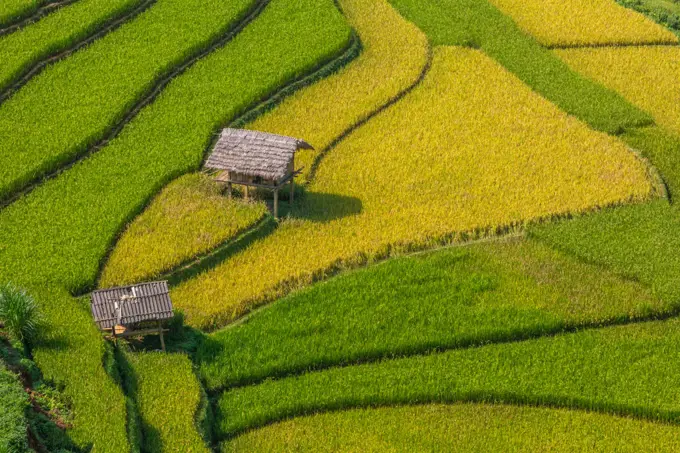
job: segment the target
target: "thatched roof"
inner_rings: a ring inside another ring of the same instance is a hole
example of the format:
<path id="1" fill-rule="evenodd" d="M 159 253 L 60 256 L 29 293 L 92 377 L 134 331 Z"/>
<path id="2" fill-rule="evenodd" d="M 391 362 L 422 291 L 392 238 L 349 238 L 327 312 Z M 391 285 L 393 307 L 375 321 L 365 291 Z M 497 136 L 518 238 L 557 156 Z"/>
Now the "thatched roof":
<path id="1" fill-rule="evenodd" d="M 167 281 L 162 281 L 94 291 L 91 296 L 91 307 L 94 319 L 100 329 L 112 328 L 116 325 L 129 326 L 144 321 L 170 319 L 173 315 L 172 304 L 169 295 Z"/>
<path id="2" fill-rule="evenodd" d="M 298 149 L 314 149 L 311 145 L 300 139 L 257 131 L 243 130 L 226 128 L 222 132 L 212 152 L 206 161 L 205 168 L 217 170 L 226 170 L 242 174 L 277 180 L 286 176 L 289 163 Z"/>

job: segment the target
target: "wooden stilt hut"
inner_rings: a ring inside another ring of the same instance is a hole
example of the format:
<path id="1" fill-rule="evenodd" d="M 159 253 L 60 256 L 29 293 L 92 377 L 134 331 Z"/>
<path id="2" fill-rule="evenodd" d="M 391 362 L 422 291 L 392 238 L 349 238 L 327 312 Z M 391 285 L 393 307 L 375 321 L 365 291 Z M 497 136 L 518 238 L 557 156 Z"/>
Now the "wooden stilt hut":
<path id="1" fill-rule="evenodd" d="M 273 191 L 274 196 L 273 211 L 274 216 L 278 218 L 278 200 L 279 190 L 290 183 L 290 203 L 293 204 L 294 192 L 294 178 L 300 173 L 302 169 L 295 169 L 294 156 L 299 149 L 314 149 L 311 145 L 300 139 L 257 131 L 225 128 L 221 133 L 219 138 L 205 164 L 206 169 L 219 171 L 216 181 L 226 183 L 228 192 L 231 196 L 232 185 L 237 184 L 245 186 L 245 195 L 248 199 L 248 187 L 254 187 L 267 189 Z"/>
<path id="2" fill-rule="evenodd" d="M 173 310 L 166 281 L 160 281 L 94 291 L 91 296 L 91 308 L 94 319 L 100 329 L 108 333 L 114 338 L 153 334 L 160 335 L 161 348 L 165 351 L 164 332 L 162 322 L 173 317 Z M 138 329 L 137 326 L 153 324 L 151 328 Z"/>

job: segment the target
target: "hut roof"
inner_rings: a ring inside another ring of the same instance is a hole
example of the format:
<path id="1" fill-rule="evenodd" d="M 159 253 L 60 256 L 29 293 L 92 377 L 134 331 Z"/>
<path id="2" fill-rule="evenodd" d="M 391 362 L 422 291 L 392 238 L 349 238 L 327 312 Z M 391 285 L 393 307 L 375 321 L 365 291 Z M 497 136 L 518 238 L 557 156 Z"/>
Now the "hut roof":
<path id="1" fill-rule="evenodd" d="M 91 307 L 94 319 L 100 329 L 111 328 L 118 324 L 128 326 L 144 321 L 170 319 L 173 315 L 172 305 L 169 295 L 167 281 L 160 281 L 94 291 L 91 296 Z"/>
<path id="2" fill-rule="evenodd" d="M 314 149 L 311 145 L 300 139 L 257 131 L 243 130 L 226 128 L 222 131 L 216 144 L 206 162 L 205 167 L 210 169 L 223 170 L 254 176 L 258 176 L 268 179 L 279 179 L 285 176 L 288 170 L 288 165 L 294 154 L 299 149 Z"/>

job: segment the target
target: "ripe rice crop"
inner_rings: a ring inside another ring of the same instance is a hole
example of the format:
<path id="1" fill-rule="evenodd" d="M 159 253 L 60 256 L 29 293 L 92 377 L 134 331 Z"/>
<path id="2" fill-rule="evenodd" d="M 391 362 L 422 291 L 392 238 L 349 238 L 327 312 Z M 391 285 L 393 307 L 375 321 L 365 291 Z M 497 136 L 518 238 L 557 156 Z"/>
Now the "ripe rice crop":
<path id="1" fill-rule="evenodd" d="M 199 382 L 193 372 L 191 363 L 186 356 L 179 354 L 169 354 L 157 352 L 149 353 L 130 353 L 125 356 L 132 366 L 136 388 L 136 401 L 143 423 L 143 451 L 152 452 L 167 452 L 206 453 L 210 451 L 199 434 L 194 419 L 201 401 L 201 391 Z"/>
<path id="2" fill-rule="evenodd" d="M 87 310 L 69 294 L 93 287 L 100 264 L 113 240 L 133 216 L 141 211 L 150 198 L 177 175 L 197 169 L 214 131 L 291 79 L 308 72 L 347 48 L 352 34 L 332 0 L 273 0 L 257 19 L 225 47 L 215 51 L 172 81 L 154 103 L 146 107 L 115 140 L 92 156 L 38 187 L 28 195 L 0 211 L 0 266 L 3 278 L 28 288 L 39 302 L 46 319 L 49 335 L 46 342 L 37 345 L 32 353 L 46 378 L 65 387 L 64 391 L 73 402 L 75 420 L 70 435 L 81 448 L 94 443 L 94 451 L 127 451 L 125 397 L 103 369 L 104 343 Z"/>
<path id="3" fill-rule="evenodd" d="M 208 46 L 247 12 L 255 0 L 238 0 L 227 2 L 216 0 L 158 0 L 153 6 L 135 19 L 67 59 L 48 68 L 32 80 L 0 107 L 0 150 L 0 201 L 40 176 L 56 169 L 81 155 L 121 120 L 134 103 L 152 88 L 157 80 L 199 50 Z"/>
<path id="4" fill-rule="evenodd" d="M 200 254 L 205 253 L 251 226 L 264 217 L 267 211 L 263 203 L 244 203 L 228 199 L 210 178 L 202 174 L 192 174 L 181 178 L 169 185 L 157 196 L 148 209 L 127 227 L 107 263 L 100 280 L 101 287 L 127 284 L 153 278 Z"/>
<path id="5" fill-rule="evenodd" d="M 645 286 L 616 277 L 600 268 L 579 262 L 538 243 L 516 239 L 515 240 L 460 247 L 393 260 L 336 278 L 295 293 L 251 315 L 246 323 L 229 327 L 206 338 L 195 355 L 202 379 L 210 390 L 254 383 L 270 377 L 301 373 L 308 370 L 402 355 L 424 353 L 435 348 L 445 349 L 525 338 L 561 331 L 568 326 L 606 322 L 611 320 L 662 312 L 669 307 L 656 300 Z"/>
<path id="6" fill-rule="evenodd" d="M 219 437 L 223 438 L 294 416 L 348 408 L 443 402 L 472 401 L 572 408 L 676 422 L 680 407 L 677 382 L 680 366 L 677 357 L 680 346 L 680 321 L 674 319 L 664 322 L 654 322 L 580 332 L 522 342 L 501 344 L 355 366 L 337 368 L 230 390 L 220 396 L 218 413 Z"/>
<path id="7" fill-rule="evenodd" d="M 365 262 L 369 257 L 382 256 L 396 250 L 433 242 L 457 232 L 489 229 L 557 214 L 586 210 L 593 207 L 647 198 L 653 193 L 644 166 L 619 140 L 591 130 L 543 99 L 479 51 L 460 48 L 438 48 L 430 74 L 414 92 L 352 134 L 326 157 L 313 183 L 309 185 L 306 202 L 274 233 L 225 263 L 172 291 L 174 303 L 188 314 L 191 325 L 211 328 L 233 320 L 267 297 L 283 294 L 289 286 L 309 282 L 335 267 Z"/>
<path id="8" fill-rule="evenodd" d="M 463 452 L 499 451 L 508 452 L 548 451 L 555 452 L 621 452 L 636 453 L 642 451 L 671 452 L 679 450 L 678 426 L 582 411 L 480 404 L 454 404 L 448 405 L 405 406 L 392 408 L 360 409 L 315 415 L 286 421 L 250 432 L 222 444 L 222 453 L 252 453 L 303 452 L 318 453 L 346 451 L 377 452 L 421 452 L 430 451 Z"/>
<path id="9" fill-rule="evenodd" d="M 639 13 L 618 4 L 613 0 L 488 0 L 502 11 L 514 19 L 521 28 L 538 39 L 543 45 L 552 46 L 643 44 L 677 43 L 678 39 L 675 34 Z"/>
<path id="10" fill-rule="evenodd" d="M 524 32 L 508 17 L 486 0 L 391 0 L 401 13 L 424 31 L 435 45 L 464 45 L 482 49 L 487 55 L 493 58 L 540 94 L 568 113 L 574 115 L 595 129 L 610 133 L 618 133 L 631 127 L 649 124 L 653 121 L 649 115 L 626 101 L 622 96 L 580 75 Z"/>
<path id="11" fill-rule="evenodd" d="M 62 8 L 37 23 L 0 38 L 0 59 L 3 63 L 0 67 L 0 92 L 7 88 L 40 61 L 67 49 L 83 39 L 89 36 L 104 24 L 120 16 L 141 4 L 143 0 L 80 0 L 73 5 Z"/>
<path id="12" fill-rule="evenodd" d="M 618 92 L 634 104 L 648 112 L 653 116 L 657 123 L 680 135 L 680 76 L 680 47 L 662 47 L 631 47 L 621 48 L 556 50 L 556 54 L 574 69 Z"/>
<path id="13" fill-rule="evenodd" d="M 363 46 L 363 53 L 346 68 L 336 74 L 309 87 L 288 99 L 273 111 L 250 124 L 247 128 L 303 138 L 314 146 L 317 151 L 300 151 L 295 159 L 297 164 L 305 167 L 303 177 L 307 177 L 318 152 L 325 149 L 346 130 L 397 95 L 417 79 L 428 59 L 428 43 L 425 35 L 412 24 L 405 20 L 384 0 L 341 0 L 340 4 L 348 20 L 360 36 Z"/>

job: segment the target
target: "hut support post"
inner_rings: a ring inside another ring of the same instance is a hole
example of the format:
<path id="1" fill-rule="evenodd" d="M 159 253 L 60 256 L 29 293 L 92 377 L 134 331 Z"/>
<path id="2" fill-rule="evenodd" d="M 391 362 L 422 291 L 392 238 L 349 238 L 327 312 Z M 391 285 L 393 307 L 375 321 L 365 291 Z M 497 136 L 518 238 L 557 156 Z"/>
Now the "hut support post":
<path id="1" fill-rule="evenodd" d="M 292 206 L 294 199 L 294 188 L 295 190 L 294 183 L 294 175 L 291 179 L 290 184 L 290 193 L 289 204 Z"/>
<path id="2" fill-rule="evenodd" d="M 249 200 L 249 187 L 247 184 L 245 187 L 245 200 Z"/>
<path id="3" fill-rule="evenodd" d="M 163 353 L 164 352 L 166 351 L 164 339 L 164 335 L 162 327 L 161 321 L 158 321 L 158 332 L 160 336 L 160 340 Z"/>
<path id="4" fill-rule="evenodd" d="M 278 218 L 278 189 L 275 189 L 274 192 L 274 198 L 273 213 L 275 218 Z"/>
<path id="5" fill-rule="evenodd" d="M 232 197 L 232 184 L 233 183 L 229 182 L 227 184 L 227 194 L 229 199 L 233 198 Z"/>

